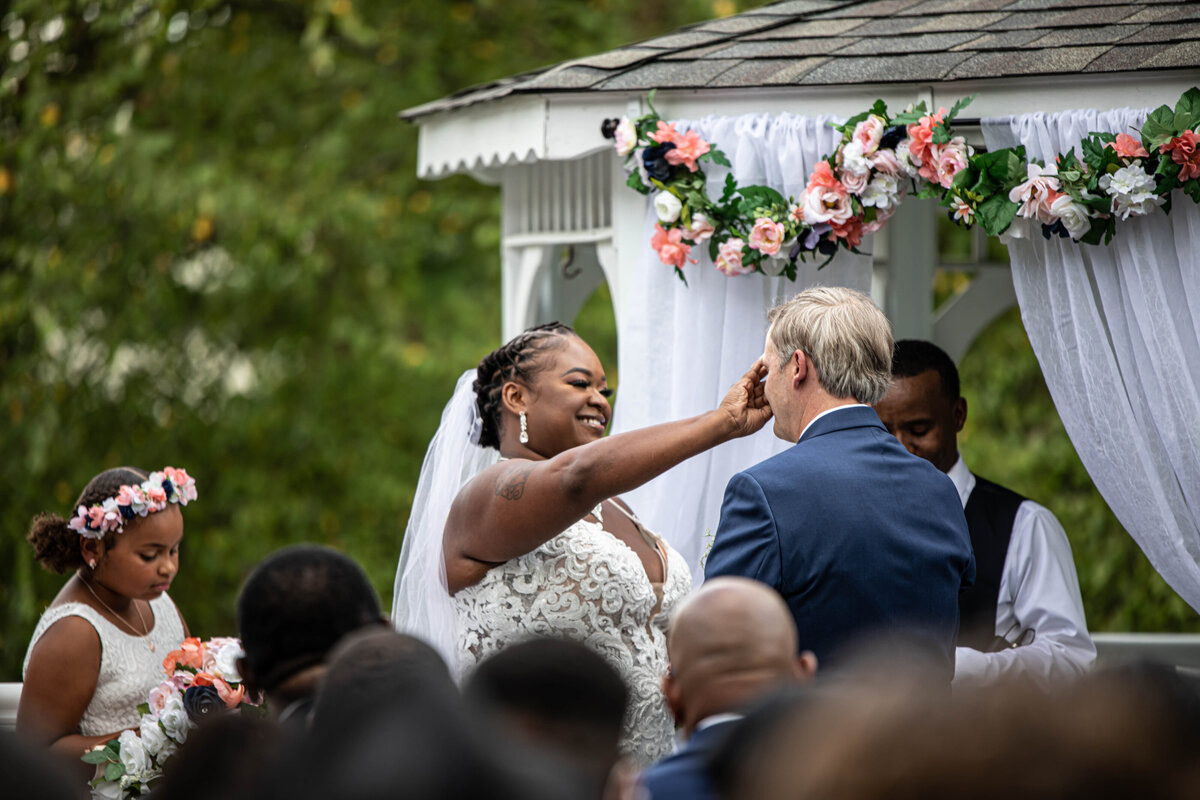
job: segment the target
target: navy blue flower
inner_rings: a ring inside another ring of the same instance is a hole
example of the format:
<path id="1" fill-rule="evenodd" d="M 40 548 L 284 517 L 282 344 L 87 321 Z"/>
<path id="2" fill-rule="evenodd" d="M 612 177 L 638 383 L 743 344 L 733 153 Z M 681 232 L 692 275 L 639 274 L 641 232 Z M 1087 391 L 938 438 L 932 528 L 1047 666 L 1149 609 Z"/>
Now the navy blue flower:
<path id="1" fill-rule="evenodd" d="M 1042 234 L 1045 239 L 1049 240 L 1054 234 L 1066 238 L 1070 236 L 1069 232 L 1060 220 L 1051 225 L 1042 224 Z"/>
<path id="2" fill-rule="evenodd" d="M 601 129 L 602 136 L 607 139 L 611 139 L 615 138 L 615 132 L 620 122 L 620 118 L 609 118 L 602 121 Z"/>
<path id="3" fill-rule="evenodd" d="M 172 498 L 176 494 L 176 490 L 169 478 L 163 477 L 161 485 L 168 499 Z"/>
<path id="4" fill-rule="evenodd" d="M 643 149 L 643 163 L 650 177 L 663 182 L 669 181 L 675 167 L 665 160 L 666 153 L 675 148 L 675 143 L 666 142 Z"/>
<path id="5" fill-rule="evenodd" d="M 184 708 L 192 722 L 198 724 L 204 719 L 216 716 L 223 712 L 226 708 L 217 691 L 213 686 L 193 686 L 188 687 L 184 692 L 183 701 Z"/>
<path id="6" fill-rule="evenodd" d="M 886 129 L 881 138 L 879 145 L 880 148 L 894 149 L 903 139 L 906 135 L 907 131 L 905 126 L 900 125 L 896 125 Z"/>
<path id="7" fill-rule="evenodd" d="M 123 519 L 127 520 L 131 519 L 136 515 L 131 506 L 122 505 L 118 505 L 118 509 Z"/>

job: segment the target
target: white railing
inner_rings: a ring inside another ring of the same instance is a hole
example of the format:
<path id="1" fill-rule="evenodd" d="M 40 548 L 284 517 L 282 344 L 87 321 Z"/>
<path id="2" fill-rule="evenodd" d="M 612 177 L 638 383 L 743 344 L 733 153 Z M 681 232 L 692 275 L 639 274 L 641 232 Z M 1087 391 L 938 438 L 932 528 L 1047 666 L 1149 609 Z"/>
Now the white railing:
<path id="1" fill-rule="evenodd" d="M 0 683 L 0 732 L 15 730 L 16 715 L 22 686 L 21 683 Z"/>

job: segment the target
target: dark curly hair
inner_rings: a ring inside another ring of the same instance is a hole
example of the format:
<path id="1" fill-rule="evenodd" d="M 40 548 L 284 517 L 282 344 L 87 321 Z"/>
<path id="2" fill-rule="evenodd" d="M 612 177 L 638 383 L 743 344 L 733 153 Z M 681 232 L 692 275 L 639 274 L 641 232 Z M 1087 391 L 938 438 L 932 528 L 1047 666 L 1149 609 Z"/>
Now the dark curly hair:
<path id="1" fill-rule="evenodd" d="M 64 574 L 83 566 L 84 562 L 80 549 L 80 535 L 68 527 L 68 521 L 56 513 L 41 513 L 34 517 L 26 538 L 34 548 L 35 558 L 47 569 L 59 574 Z M 91 479 L 71 508 L 73 513 L 80 505 L 89 507 L 117 494 L 121 485 L 139 484 L 148 478 L 148 472 L 134 467 L 119 467 L 104 471 Z M 106 536 L 106 542 L 111 543 L 109 537 L 114 535 L 111 531 Z"/>
<path id="2" fill-rule="evenodd" d="M 499 448 L 502 413 L 501 389 L 506 382 L 515 381 L 529 385 L 533 377 L 545 367 L 540 355 L 563 344 L 561 337 L 577 335 L 572 327 L 556 321 L 530 328 L 483 358 L 477 368 L 477 376 L 473 386 L 476 397 L 476 407 L 482 422 L 479 444 L 483 447 Z"/>

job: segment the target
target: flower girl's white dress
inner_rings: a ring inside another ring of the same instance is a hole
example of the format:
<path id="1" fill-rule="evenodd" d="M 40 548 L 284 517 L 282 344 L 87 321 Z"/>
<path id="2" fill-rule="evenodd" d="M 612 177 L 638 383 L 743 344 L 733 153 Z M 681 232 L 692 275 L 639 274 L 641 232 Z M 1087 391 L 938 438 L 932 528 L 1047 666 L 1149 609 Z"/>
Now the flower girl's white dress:
<path id="1" fill-rule="evenodd" d="M 662 694 L 661 681 L 667 669 L 666 632 L 671 611 L 691 589 L 691 576 L 686 562 L 676 550 L 648 532 L 631 516 L 641 533 L 663 558 L 665 581 L 660 585 L 651 582 L 637 553 L 594 521 L 580 520 L 532 552 L 491 569 L 480 583 L 460 591 L 453 597 L 459 616 L 460 645 L 466 670 L 508 645 L 538 635 L 564 636 L 587 645 L 616 668 L 630 689 L 630 704 L 624 727 L 621 750 L 645 766 L 672 752 L 673 721 Z"/>
<path id="2" fill-rule="evenodd" d="M 24 661 L 23 674 L 28 667 L 30 655 L 37 642 L 51 625 L 64 617 L 77 616 L 87 620 L 98 633 L 102 649 L 100 668 L 95 692 L 80 721 L 79 733 L 86 736 L 95 736 L 138 727 L 140 718 L 136 706 L 147 701 L 148 693 L 166 679 L 162 664 L 164 658 L 171 650 L 178 649 L 184 638 L 184 629 L 174 602 L 165 593 L 150 602 L 155 624 L 146 636 L 135 636 L 119 628 L 90 606 L 77 602 L 70 602 L 48 608 L 36 626 Z"/>

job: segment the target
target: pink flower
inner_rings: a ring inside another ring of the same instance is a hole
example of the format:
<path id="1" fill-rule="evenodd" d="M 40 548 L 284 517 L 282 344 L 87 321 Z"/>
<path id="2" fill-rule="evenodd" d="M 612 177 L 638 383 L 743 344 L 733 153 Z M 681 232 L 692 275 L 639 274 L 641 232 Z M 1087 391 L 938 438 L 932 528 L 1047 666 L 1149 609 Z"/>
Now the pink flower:
<path id="1" fill-rule="evenodd" d="M 1037 218 L 1045 224 L 1052 224 L 1055 220 L 1049 207 L 1059 195 L 1060 184 L 1054 166 L 1044 167 L 1032 162 L 1027 165 L 1027 181 L 1013 188 L 1009 194 L 1009 200 L 1019 205 L 1017 214 L 1024 218 Z"/>
<path id="2" fill-rule="evenodd" d="M 704 214 L 697 213 L 692 215 L 691 225 L 686 229 L 687 233 L 686 238 L 698 243 L 709 240 L 715 231 L 715 228 Z"/>
<path id="3" fill-rule="evenodd" d="M 674 165 L 684 165 L 693 173 L 697 170 L 697 159 L 710 151 L 710 145 L 700 137 L 696 131 L 689 131 L 682 134 L 677 134 L 673 140 L 676 145 L 675 149 L 669 150 L 664 157 L 667 162 Z"/>
<path id="4" fill-rule="evenodd" d="M 882 210 L 877 213 L 875 220 L 862 224 L 862 234 L 873 234 L 883 228 L 889 218 L 894 214 L 898 203 L 885 210 Z"/>
<path id="5" fill-rule="evenodd" d="M 766 217 L 760 217 L 756 221 L 749 236 L 749 246 L 767 255 L 773 255 L 778 252 L 782 244 L 784 236 L 784 226 Z"/>
<path id="6" fill-rule="evenodd" d="M 720 244 L 718 248 L 718 257 L 716 261 L 716 268 L 726 275 L 732 277 L 753 272 L 753 266 L 743 265 L 743 259 L 745 244 L 741 239 L 733 238 Z"/>
<path id="7" fill-rule="evenodd" d="M 194 479 L 183 469 L 177 469 L 169 466 L 164 468 L 163 471 L 173 484 L 179 496 L 181 505 L 186 505 L 188 501 L 196 500 L 197 496 Z"/>
<path id="8" fill-rule="evenodd" d="M 872 166 L 877 170 L 885 174 L 894 176 L 900 174 L 901 166 L 899 161 L 894 151 L 886 148 L 878 150 L 872 154 L 869 160 Z"/>
<path id="9" fill-rule="evenodd" d="M 656 224 L 654 233 L 651 240 L 651 246 L 657 253 L 662 263 L 681 269 L 687 260 L 691 250 L 690 246 L 682 242 L 683 231 L 679 228 L 665 229 L 660 224 Z"/>
<path id="10" fill-rule="evenodd" d="M 885 124 L 884 120 L 876 115 L 871 115 L 856 125 L 852 138 L 861 143 L 864 155 L 870 155 L 876 151 L 884 132 Z"/>
<path id="11" fill-rule="evenodd" d="M 849 247 L 857 247 L 861 242 L 863 231 L 863 225 L 862 218 L 857 216 L 853 216 L 841 224 L 833 224 L 831 232 L 833 237 L 844 239 Z"/>
<path id="12" fill-rule="evenodd" d="M 956 174 L 967 166 L 968 161 L 973 152 L 962 136 L 955 136 L 951 141 L 937 149 L 936 158 L 936 174 L 937 182 L 944 188 L 950 187 Z M 933 154 L 933 146 L 929 151 Z"/>
<path id="13" fill-rule="evenodd" d="M 1174 138 L 1160 146 L 1160 153 L 1170 153 L 1173 162 L 1182 166 L 1178 177 L 1181 182 L 1195 178 L 1200 177 L 1200 153 L 1197 149 L 1198 136 L 1191 130 L 1187 130 L 1179 136 Z"/>
<path id="14" fill-rule="evenodd" d="M 148 702 L 152 712 L 156 713 L 162 710 L 170 698 L 179 694 L 179 689 L 172 681 L 168 680 L 156 687 L 149 693 Z"/>
<path id="15" fill-rule="evenodd" d="M 1149 156 L 1147 151 L 1139 140 L 1130 135 L 1125 133 L 1121 133 L 1116 136 L 1115 142 L 1110 142 L 1105 146 L 1115 149 L 1119 156 L 1126 159 L 1141 158 L 1145 158 Z"/>
<path id="16" fill-rule="evenodd" d="M 103 526 L 105 518 L 105 513 L 103 508 L 99 506 L 93 506 L 87 510 L 87 523 L 89 527 L 95 530 L 100 530 Z"/>
<path id="17" fill-rule="evenodd" d="M 164 489 L 159 485 L 157 486 L 151 486 L 146 488 L 146 495 L 150 502 L 161 506 L 167 502 L 167 497 Z M 162 510 L 160 509 L 152 509 L 155 510 Z"/>
<path id="18" fill-rule="evenodd" d="M 921 117 L 918 122 L 907 126 L 907 132 L 910 140 L 909 151 L 915 162 L 924 163 L 928 161 L 926 154 L 929 147 L 932 143 L 932 131 L 934 127 L 942 122 L 947 111 L 944 107 L 940 107 L 936 114 Z"/>
<path id="19" fill-rule="evenodd" d="M 840 170 L 838 176 L 846 191 L 852 194 L 861 194 L 867 185 L 870 172 L 864 172 L 860 173 Z"/>
<path id="20" fill-rule="evenodd" d="M 634 150 L 637 144 L 637 137 L 636 128 L 628 118 L 622 117 L 614 132 L 614 147 L 619 156 L 626 156 Z"/>
<path id="21" fill-rule="evenodd" d="M 851 217 L 852 210 L 848 194 L 844 185 L 836 179 L 828 162 L 820 161 L 810 177 L 810 181 L 800 201 L 804 221 L 811 226 L 823 222 L 834 224 L 843 224 Z"/>

